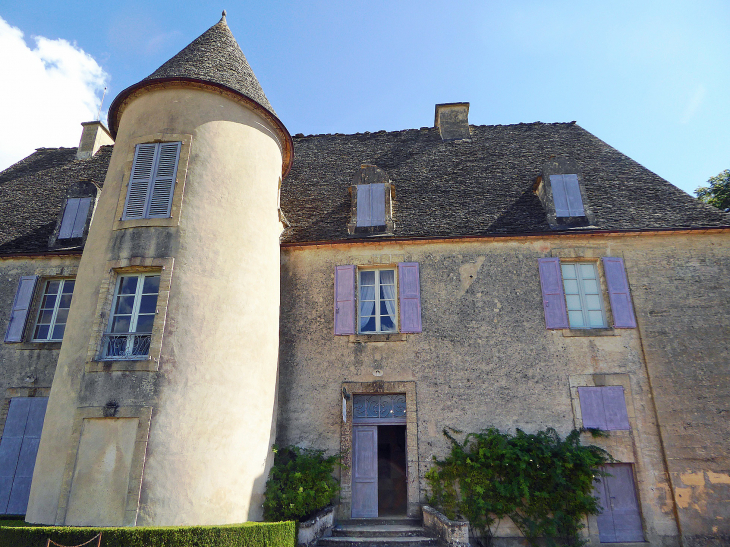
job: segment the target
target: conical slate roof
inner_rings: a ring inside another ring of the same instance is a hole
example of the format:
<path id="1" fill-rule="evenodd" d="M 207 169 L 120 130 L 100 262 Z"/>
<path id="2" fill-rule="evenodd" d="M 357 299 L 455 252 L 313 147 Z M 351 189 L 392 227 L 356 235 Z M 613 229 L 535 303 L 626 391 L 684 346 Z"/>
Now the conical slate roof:
<path id="1" fill-rule="evenodd" d="M 150 80 L 172 78 L 188 78 L 223 85 L 255 101 L 273 114 L 276 114 L 227 24 L 225 12 L 221 20 L 210 28 L 144 80 Z"/>

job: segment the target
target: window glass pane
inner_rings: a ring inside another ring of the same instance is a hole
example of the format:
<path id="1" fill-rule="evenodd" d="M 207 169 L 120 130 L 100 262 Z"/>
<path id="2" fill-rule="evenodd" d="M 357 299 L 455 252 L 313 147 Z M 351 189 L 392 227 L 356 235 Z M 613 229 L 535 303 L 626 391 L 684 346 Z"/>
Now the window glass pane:
<path id="1" fill-rule="evenodd" d="M 588 279 L 583 282 L 584 289 L 584 293 L 589 294 L 599 294 L 599 292 L 597 280 L 593 279 Z"/>
<path id="2" fill-rule="evenodd" d="M 147 276 L 144 278 L 143 293 L 145 294 L 158 293 L 159 291 L 160 276 Z"/>
<path id="3" fill-rule="evenodd" d="M 127 315 L 122 316 L 115 316 L 112 323 L 112 327 L 111 332 L 118 333 L 124 333 L 129 332 L 131 316 Z"/>
<path id="4" fill-rule="evenodd" d="M 569 319 L 569 323 L 571 328 L 581 328 L 586 326 L 583 319 L 583 315 L 582 311 L 573 311 L 569 310 L 568 313 Z"/>
<path id="5" fill-rule="evenodd" d="M 394 270 L 384 270 L 380 271 L 380 283 L 383 284 L 394 284 Z"/>
<path id="6" fill-rule="evenodd" d="M 375 281 L 375 271 L 363 271 L 362 270 L 360 279 L 361 281 L 361 285 L 374 285 Z"/>
<path id="7" fill-rule="evenodd" d="M 62 291 L 63 294 L 72 294 L 74 289 L 75 284 L 75 280 L 65 280 L 64 285 Z"/>
<path id="8" fill-rule="evenodd" d="M 55 280 L 53 281 L 49 281 L 46 288 L 46 293 L 51 294 L 57 294 L 60 285 L 60 281 L 59 280 Z"/>
<path id="9" fill-rule="evenodd" d="M 55 305 L 56 300 L 56 296 L 54 295 L 46 295 L 48 296 L 44 296 L 41 307 L 44 309 L 52 309 Z"/>
<path id="10" fill-rule="evenodd" d="M 576 272 L 575 265 L 571 264 L 561 264 L 562 275 L 564 279 L 575 279 L 577 276 Z"/>
<path id="11" fill-rule="evenodd" d="M 579 295 L 566 295 L 566 302 L 568 310 L 581 310 L 581 303 Z"/>
<path id="12" fill-rule="evenodd" d="M 596 277 L 596 273 L 595 268 L 593 264 L 580 264 L 580 271 L 582 279 L 593 279 Z"/>
<path id="13" fill-rule="evenodd" d="M 119 293 L 122 294 L 135 294 L 136 290 L 138 278 L 136 277 L 122 277 L 121 279 Z"/>
<path id="14" fill-rule="evenodd" d="M 586 295 L 586 310 L 601 310 L 601 306 L 600 297 L 597 295 Z"/>
<path id="15" fill-rule="evenodd" d="M 115 315 L 122 314 L 131 314 L 132 312 L 135 297 L 132 295 L 128 296 L 119 296 L 117 300 L 117 305 L 114 313 Z"/>
<path id="16" fill-rule="evenodd" d="M 376 324 L 374 317 L 361 317 L 360 324 L 360 328 L 361 332 L 375 332 Z"/>
<path id="17" fill-rule="evenodd" d="M 38 322 L 42 324 L 50 324 L 52 319 L 53 314 L 53 310 L 49 310 L 43 310 L 40 315 L 39 318 Z"/>
<path id="18" fill-rule="evenodd" d="M 59 308 L 59 309 L 56 316 L 56 324 L 62 323 L 66 323 L 69 310 L 66 308 Z"/>
<path id="19" fill-rule="evenodd" d="M 381 331 L 390 332 L 395 330 L 395 325 L 393 319 L 387 316 L 383 316 L 382 318 L 381 316 Z"/>
<path id="20" fill-rule="evenodd" d="M 565 293 L 568 294 L 575 294 L 577 295 L 579 293 L 578 282 L 577 280 L 564 280 L 564 285 Z"/>
<path id="21" fill-rule="evenodd" d="M 604 321 L 602 312 L 600 311 L 589 311 L 588 313 L 589 323 L 591 327 L 597 328 L 601 328 L 605 326 L 605 322 Z"/>
<path id="22" fill-rule="evenodd" d="M 375 300 L 375 290 L 374 286 L 361 286 L 360 289 L 361 300 Z"/>
<path id="23" fill-rule="evenodd" d="M 41 340 L 47 339 L 49 330 L 49 325 L 41 325 L 39 324 L 36 328 L 34 336 L 35 339 L 43 339 Z"/>
<path id="24" fill-rule="evenodd" d="M 374 315 L 375 309 L 375 301 L 360 301 L 360 316 L 369 316 Z"/>
<path id="25" fill-rule="evenodd" d="M 380 312 L 381 316 L 394 316 L 395 308 L 395 301 L 381 301 Z M 392 313 L 388 311 L 392 309 Z"/>
<path id="26" fill-rule="evenodd" d="M 59 308 L 69 308 L 71 303 L 72 295 L 70 294 L 64 294 L 61 298 L 59 304 Z"/>
<path id="27" fill-rule="evenodd" d="M 138 318 L 136 327 L 135 332 L 143 332 L 147 333 L 152 332 L 152 328 L 154 320 L 154 315 L 140 315 Z"/>
<path id="28" fill-rule="evenodd" d="M 57 340 L 61 340 L 63 337 L 64 332 L 65 328 L 65 324 L 57 324 L 54 328 L 53 332 L 52 339 Z"/>
<path id="29" fill-rule="evenodd" d="M 156 293 L 151 295 L 146 295 L 142 296 L 139 309 L 139 313 L 154 313 L 156 310 L 156 305 L 158 296 Z"/>

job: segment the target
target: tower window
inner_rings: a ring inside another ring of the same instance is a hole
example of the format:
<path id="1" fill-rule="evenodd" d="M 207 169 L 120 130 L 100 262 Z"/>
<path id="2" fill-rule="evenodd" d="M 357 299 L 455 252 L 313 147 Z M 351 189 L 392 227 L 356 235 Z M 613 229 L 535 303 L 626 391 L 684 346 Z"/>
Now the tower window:
<path id="1" fill-rule="evenodd" d="M 173 196 L 181 145 L 181 142 L 166 142 L 138 144 L 136 148 L 124 207 L 123 220 L 158 218 L 166 218 L 170 217 Z"/>

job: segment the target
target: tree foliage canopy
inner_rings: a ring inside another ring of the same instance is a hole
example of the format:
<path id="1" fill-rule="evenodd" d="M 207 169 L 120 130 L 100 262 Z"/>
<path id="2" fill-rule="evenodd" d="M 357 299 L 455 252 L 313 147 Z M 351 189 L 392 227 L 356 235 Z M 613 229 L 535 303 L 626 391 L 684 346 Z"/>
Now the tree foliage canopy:
<path id="1" fill-rule="evenodd" d="M 707 180 L 709 186 L 705 187 L 700 187 L 695 190 L 695 194 L 699 200 L 719 208 L 726 211 L 730 210 L 730 169 L 726 169 L 717 175 Z"/>

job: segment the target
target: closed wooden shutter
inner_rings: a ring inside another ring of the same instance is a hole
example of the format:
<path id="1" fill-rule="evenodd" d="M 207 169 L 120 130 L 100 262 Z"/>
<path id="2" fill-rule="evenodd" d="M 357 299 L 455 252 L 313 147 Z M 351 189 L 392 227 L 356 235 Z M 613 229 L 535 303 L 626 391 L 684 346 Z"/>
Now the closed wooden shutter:
<path id="1" fill-rule="evenodd" d="M 70 238 L 83 237 L 84 230 L 85 228 L 89 210 L 91 204 L 92 198 L 89 197 L 85 198 L 79 198 L 77 210 Z"/>
<path id="2" fill-rule="evenodd" d="M 386 185 L 383 183 L 375 183 L 370 185 L 371 187 L 371 226 L 385 226 L 385 203 L 386 199 L 385 190 Z"/>
<path id="3" fill-rule="evenodd" d="M 153 143 L 141 144 L 136 146 L 134 159 L 130 177 L 123 216 L 123 220 L 139 219 L 144 218 L 148 197 L 149 191 L 153 177 L 156 156 L 157 144 Z"/>
<path id="4" fill-rule="evenodd" d="M 365 227 L 372 226 L 372 194 L 371 190 L 373 185 L 367 184 L 360 185 L 357 185 L 357 214 L 356 227 Z"/>
<path id="5" fill-rule="evenodd" d="M 80 198 L 67 198 L 61 225 L 59 231 L 58 239 L 67 239 L 72 237 L 73 230 L 80 203 Z"/>
<path id="6" fill-rule="evenodd" d="M 47 398 L 21 398 L 12 398 L 10 405 L 2 438 L 0 442 L 0 514 L 22 515 L 26 512 L 33 472 L 47 404 Z"/>
<path id="7" fill-rule="evenodd" d="M 580 217 L 585 215 L 578 179 L 576 174 L 569 174 L 565 175 L 550 175 L 550 180 L 552 191 L 554 205 L 557 217 Z"/>
<path id="8" fill-rule="evenodd" d="M 15 297 L 8 326 L 5 337 L 5 342 L 21 342 L 23 339 L 23 334 L 29 310 L 38 276 L 21 276 Z"/>
<path id="9" fill-rule="evenodd" d="M 542 291 L 544 312 L 547 329 L 557 329 L 568 328 L 568 320 L 559 258 L 555 257 L 539 259 L 539 272 Z"/>
<path id="10" fill-rule="evenodd" d="M 623 386 L 607 386 L 602 388 L 603 402 L 606 419 L 606 430 L 629 430 L 630 426 L 628 417 L 624 391 Z"/>
<path id="11" fill-rule="evenodd" d="M 334 325 L 335 335 L 344 335 L 355 334 L 356 305 L 355 292 L 355 283 L 356 267 L 352 265 L 335 266 L 335 296 Z"/>
<path id="12" fill-rule="evenodd" d="M 152 185 L 151 195 L 146 218 L 166 218 L 170 216 L 171 207 L 178 161 L 181 144 L 180 142 L 172 142 L 170 143 L 158 143 L 156 167 Z"/>
<path id="13" fill-rule="evenodd" d="M 415 262 L 410 263 L 398 263 L 399 287 L 400 325 L 400 332 L 405 333 L 422 333 L 420 286 L 419 273 L 419 264 Z"/>
<path id="14" fill-rule="evenodd" d="M 602 258 L 613 318 L 615 328 L 636 328 L 636 322 L 625 269 L 623 259 L 618 257 L 604 257 Z"/>
<path id="15" fill-rule="evenodd" d="M 598 516 L 599 539 L 603 543 L 640 542 L 644 541 L 642 522 L 634 483 L 632 466 L 628 464 L 609 464 L 602 467 L 610 476 L 602 477 L 595 488 L 594 493 L 603 509 Z"/>
<path id="16" fill-rule="evenodd" d="M 629 430 L 630 426 L 625 399 L 623 386 L 605 386 L 603 387 L 579 387 L 578 389 L 583 425 L 587 429 L 614 430 Z"/>
<path id="17" fill-rule="evenodd" d="M 592 429 L 607 430 L 603 399 L 600 387 L 579 387 L 578 390 L 583 426 L 585 429 Z"/>

